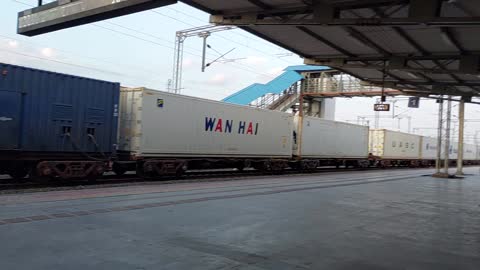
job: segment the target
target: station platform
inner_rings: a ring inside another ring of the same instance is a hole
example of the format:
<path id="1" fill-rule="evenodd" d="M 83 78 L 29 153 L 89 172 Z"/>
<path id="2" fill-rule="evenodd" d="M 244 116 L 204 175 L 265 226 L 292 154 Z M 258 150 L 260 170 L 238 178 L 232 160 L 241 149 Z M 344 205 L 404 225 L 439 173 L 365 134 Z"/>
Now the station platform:
<path id="1" fill-rule="evenodd" d="M 480 267 L 480 169 L 476 167 L 465 168 L 466 177 L 462 179 L 443 179 L 429 177 L 433 169 L 403 169 L 252 177 L 230 181 L 164 184 L 160 183 L 90 189 L 55 191 L 0 196 L 0 269 L 135 269 L 275 269 L 476 269 Z"/>

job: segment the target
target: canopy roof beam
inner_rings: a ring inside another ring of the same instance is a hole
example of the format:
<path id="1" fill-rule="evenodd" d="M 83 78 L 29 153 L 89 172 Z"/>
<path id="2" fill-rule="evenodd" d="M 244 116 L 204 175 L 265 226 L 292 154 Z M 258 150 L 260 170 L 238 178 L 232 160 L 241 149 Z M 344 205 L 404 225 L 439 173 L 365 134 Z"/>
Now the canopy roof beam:
<path id="1" fill-rule="evenodd" d="M 293 11 L 290 9 L 283 11 L 272 12 L 270 15 L 263 12 L 258 12 L 230 15 L 210 15 L 210 23 L 221 25 L 250 26 L 255 25 L 289 25 L 298 26 L 313 25 L 336 26 L 413 26 L 417 25 L 428 26 L 440 26 L 444 27 L 463 26 L 480 26 L 480 17 L 445 17 L 425 18 L 421 19 L 417 18 L 335 18 L 328 20 L 318 20 L 311 16 L 308 18 L 299 18 L 304 16 L 297 15 L 309 15 L 313 13 L 306 12 L 305 8 L 301 9 L 296 9 Z M 282 15 L 282 18 L 277 17 Z"/>
<path id="2" fill-rule="evenodd" d="M 383 65 L 377 64 L 349 64 L 341 59 L 327 62 L 307 59 L 303 63 L 310 65 L 326 65 L 337 68 L 337 67 L 341 68 L 345 68 L 352 69 L 350 68 L 369 69 L 383 70 Z M 435 68 L 415 68 L 407 66 L 403 67 L 399 67 L 388 65 L 385 66 L 385 70 L 396 71 L 414 72 L 432 74 L 447 74 L 451 75 L 458 74 L 464 74 L 464 72 L 459 70 L 450 70 Z M 422 75 L 418 75 L 419 77 Z"/>

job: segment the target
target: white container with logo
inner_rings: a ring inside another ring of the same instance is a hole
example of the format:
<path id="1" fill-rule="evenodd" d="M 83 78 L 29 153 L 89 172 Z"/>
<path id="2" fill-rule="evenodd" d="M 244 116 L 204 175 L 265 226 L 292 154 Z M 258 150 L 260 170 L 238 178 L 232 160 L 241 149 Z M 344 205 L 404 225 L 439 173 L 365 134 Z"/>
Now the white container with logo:
<path id="1" fill-rule="evenodd" d="M 258 158 L 290 158 L 292 149 L 292 116 L 286 113 L 253 108 L 193 97 L 175 94 L 142 88 L 122 88 L 120 104 L 119 151 L 124 151 L 138 157 L 235 157 Z"/>
<path id="2" fill-rule="evenodd" d="M 370 151 L 373 155 L 378 156 L 385 159 L 420 159 L 421 136 L 412 134 L 405 133 L 383 129 L 374 129 L 370 131 L 370 144 L 369 142 Z"/>

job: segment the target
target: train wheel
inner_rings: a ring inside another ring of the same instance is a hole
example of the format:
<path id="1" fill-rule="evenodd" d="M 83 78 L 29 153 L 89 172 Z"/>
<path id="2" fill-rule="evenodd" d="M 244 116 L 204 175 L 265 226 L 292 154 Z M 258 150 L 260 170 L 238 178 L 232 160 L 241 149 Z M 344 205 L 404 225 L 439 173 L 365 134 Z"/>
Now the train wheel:
<path id="1" fill-rule="evenodd" d="M 28 174 L 28 169 L 24 168 L 14 168 L 8 172 L 8 175 L 14 179 L 18 180 L 19 179 L 24 179 Z"/>
<path id="2" fill-rule="evenodd" d="M 29 173 L 30 169 L 28 168 L 27 164 L 19 163 L 14 163 L 11 168 L 7 168 L 7 174 L 12 178 L 16 180 L 24 179 Z"/>
<path id="3" fill-rule="evenodd" d="M 175 174 L 175 178 L 179 179 L 183 177 L 185 173 L 185 170 L 183 168 L 179 168 L 179 170 L 178 168 Z"/>
<path id="4" fill-rule="evenodd" d="M 105 171 L 105 167 L 102 165 L 98 165 L 94 166 L 92 171 L 87 175 L 87 180 L 90 182 L 94 182 L 98 179 L 103 177 Z"/>
<path id="5" fill-rule="evenodd" d="M 98 177 L 95 175 L 90 175 L 86 177 L 87 182 L 90 183 L 95 183 Z"/>
<path id="6" fill-rule="evenodd" d="M 114 163 L 112 167 L 113 172 L 118 176 L 120 176 L 124 175 L 127 171 L 127 169 L 123 166 L 117 163 Z"/>
<path id="7" fill-rule="evenodd" d="M 236 169 L 241 172 L 244 171 L 245 167 L 245 164 L 243 163 L 239 163 L 238 165 L 237 163 Z"/>
<path id="8" fill-rule="evenodd" d="M 272 174 L 273 170 L 273 165 L 272 167 L 271 161 L 268 160 L 263 162 L 262 167 L 261 169 L 264 174 Z"/>
<path id="9" fill-rule="evenodd" d="M 38 163 L 36 163 L 32 166 L 31 167 L 28 176 L 29 180 L 38 183 L 47 183 L 52 180 L 56 180 L 52 177 L 50 177 L 40 176 L 37 167 Z"/>
<path id="10" fill-rule="evenodd" d="M 137 163 L 136 171 L 136 175 L 141 178 L 148 178 L 145 172 L 143 167 L 143 163 Z"/>

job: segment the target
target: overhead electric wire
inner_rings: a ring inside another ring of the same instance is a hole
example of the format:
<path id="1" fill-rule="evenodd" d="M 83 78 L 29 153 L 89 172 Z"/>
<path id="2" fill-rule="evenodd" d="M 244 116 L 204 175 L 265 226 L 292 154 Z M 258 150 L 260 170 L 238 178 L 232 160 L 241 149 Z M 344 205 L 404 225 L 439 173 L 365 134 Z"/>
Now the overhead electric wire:
<path id="1" fill-rule="evenodd" d="M 85 66 L 62 61 L 43 57 L 27 54 L 22 53 L 14 51 L 2 49 L 0 47 L 0 51 L 3 51 L 12 54 L 20 55 L 25 57 L 34 58 L 41 60 L 53 62 L 76 67 L 91 70 L 97 71 L 105 73 L 111 73 L 117 75 L 122 75 L 122 74 L 111 71 L 110 71 L 99 69 L 92 67 Z"/>
<path id="2" fill-rule="evenodd" d="M 273 56 L 268 52 L 254 47 L 248 46 L 248 45 L 231 39 L 223 36 L 214 36 L 231 42 L 232 42 L 249 49 L 259 52 L 268 56 Z M 154 13 L 171 19 L 176 21 L 193 27 L 197 27 L 196 25 L 189 23 L 174 17 L 154 10 L 149 10 Z M 175 12 L 177 12 L 201 22 L 205 21 L 201 19 L 193 16 L 185 12 L 169 7 L 167 8 Z M 265 45 L 270 45 L 268 46 L 277 47 L 271 44 L 255 40 L 253 38 L 243 34 L 235 32 L 232 33 Z M 134 30 L 130 29 L 130 30 L 135 31 L 155 38 L 162 39 L 155 36 L 138 30 Z M 31 7 L 35 6 L 24 2 L 16 0 L 12 0 L 12 1 L 26 5 Z M 291 64 L 295 64 L 282 58 L 277 58 L 277 59 L 285 62 Z M 113 24 L 125 29 L 129 29 L 128 27 L 123 26 L 113 23 L 109 22 L 107 23 Z"/>
<path id="3" fill-rule="evenodd" d="M 240 36 L 255 42 L 270 46 L 275 48 L 279 48 L 278 46 L 264 41 L 260 39 L 257 39 L 253 38 L 250 36 L 243 34 L 240 32 L 230 31 L 229 33 Z M 200 18 L 179 10 L 172 7 L 166 7 L 163 9 L 168 9 L 173 11 L 184 15 L 203 23 L 206 21 Z M 285 50 L 286 52 L 288 51 L 286 50 Z"/>
<path id="4" fill-rule="evenodd" d="M 93 26 L 117 33 L 123 35 L 146 42 L 159 46 L 160 46 L 174 50 L 174 47 L 166 45 L 147 39 L 134 35 L 120 31 L 94 23 Z M 234 68 L 239 69 L 255 74 L 271 78 L 275 78 L 275 76 L 270 74 L 265 73 L 261 73 L 256 70 L 252 69 L 250 66 L 246 65 L 240 63 L 232 62 L 230 66 Z M 191 26 L 196 27 L 196 26 L 185 22 L 178 19 L 174 17 L 163 14 L 152 9 L 151 12 L 164 16 L 183 23 Z M 109 22 L 111 24 L 140 33 L 141 31 L 131 28 L 127 27 L 117 24 Z M 21 1 L 15 0 L 10 0 L 15 2 L 32 7 L 35 6 Z M 202 57 L 201 55 L 186 51 L 187 54 L 198 57 Z M 225 39 L 234 42 L 243 46 L 243 44 L 224 38 Z M 52 59 L 45 58 L 45 60 L 50 60 Z M 42 59 L 40 56 L 36 58 Z M 155 35 L 147 34 L 153 36 Z M 207 60 L 212 60 L 211 58 Z M 65 64 L 69 64 L 64 62 L 63 62 Z M 58 61 L 60 63 L 62 62 Z"/>
<path id="5" fill-rule="evenodd" d="M 152 70 L 146 69 L 144 67 L 140 66 L 123 63 L 121 63 L 115 62 L 100 58 L 92 57 L 87 55 L 79 54 L 75 52 L 69 51 L 63 49 L 59 49 L 55 47 L 53 47 L 47 46 L 50 48 L 63 53 L 90 59 L 95 61 L 107 63 L 107 64 L 127 66 L 147 72 L 153 74 L 158 74 Z M 23 43 L 30 44 L 34 47 L 45 46 L 47 45 L 45 45 L 29 41 L 27 41 L 0 34 L 0 38 L 2 38 L 7 40 L 11 40 Z"/>
<path id="6" fill-rule="evenodd" d="M 161 40 L 170 44 L 175 43 L 171 40 L 168 40 L 168 39 L 157 36 L 143 31 L 125 26 L 115 23 L 108 21 L 104 21 L 103 23 L 109 24 L 115 26 L 131 31 L 145 35 L 156 39 Z M 198 49 L 188 46 L 190 49 L 194 50 L 198 50 Z"/>
<path id="7" fill-rule="evenodd" d="M 223 39 L 232 42 L 249 49 L 254 50 L 270 57 L 272 56 L 269 52 L 261 50 L 257 48 L 251 47 L 245 44 L 226 37 L 225 37 L 221 35 L 216 35 L 218 36 L 214 36 L 214 37 Z M 176 21 L 192 27 L 197 27 L 197 26 L 179 19 L 162 13 L 154 10 L 150 11 L 154 13 L 162 16 L 167 17 Z M 294 64 L 282 58 L 276 58 L 279 60 L 283 61 L 287 63 L 292 64 Z M 187 13 L 181 12 L 182 14 L 186 14 Z M 192 17 L 191 15 L 187 15 L 187 16 Z"/>

